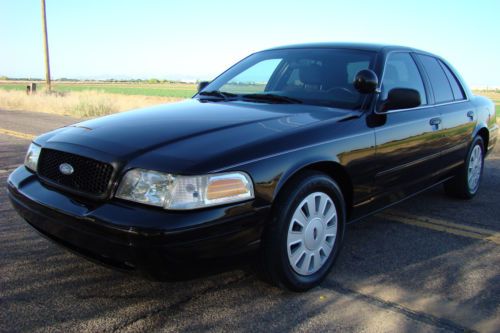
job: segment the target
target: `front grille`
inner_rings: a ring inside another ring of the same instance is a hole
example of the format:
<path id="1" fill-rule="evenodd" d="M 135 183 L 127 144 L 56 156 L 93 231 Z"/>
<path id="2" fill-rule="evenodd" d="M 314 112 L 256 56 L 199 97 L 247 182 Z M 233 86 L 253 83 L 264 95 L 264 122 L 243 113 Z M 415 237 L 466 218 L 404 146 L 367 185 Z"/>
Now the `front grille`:
<path id="1" fill-rule="evenodd" d="M 104 195 L 108 188 L 113 171 L 113 167 L 109 164 L 92 159 L 69 153 L 51 149 L 44 149 L 41 152 L 38 163 L 37 171 L 40 176 L 62 187 L 88 195 L 99 197 Z M 60 170 L 60 164 L 67 163 L 73 167 L 73 173 L 69 175 L 63 174 Z"/>

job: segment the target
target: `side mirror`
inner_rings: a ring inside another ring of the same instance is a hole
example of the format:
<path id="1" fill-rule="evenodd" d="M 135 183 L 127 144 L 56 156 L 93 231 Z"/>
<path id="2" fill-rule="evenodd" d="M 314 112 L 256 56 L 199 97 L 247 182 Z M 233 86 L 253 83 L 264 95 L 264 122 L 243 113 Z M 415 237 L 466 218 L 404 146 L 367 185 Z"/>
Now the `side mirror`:
<path id="1" fill-rule="evenodd" d="M 197 91 L 200 92 L 211 82 L 208 81 L 202 81 L 198 83 Z"/>
<path id="2" fill-rule="evenodd" d="M 384 103 L 380 111 L 387 111 L 392 110 L 405 109 L 417 107 L 421 105 L 421 99 L 420 94 L 417 90 L 413 89 L 403 88 L 394 88 L 389 91 L 387 100 Z"/>
<path id="3" fill-rule="evenodd" d="M 353 83 L 354 86 L 357 91 L 363 94 L 367 94 L 375 92 L 378 86 L 378 78 L 375 72 L 371 70 L 367 69 L 363 69 L 356 74 Z"/>

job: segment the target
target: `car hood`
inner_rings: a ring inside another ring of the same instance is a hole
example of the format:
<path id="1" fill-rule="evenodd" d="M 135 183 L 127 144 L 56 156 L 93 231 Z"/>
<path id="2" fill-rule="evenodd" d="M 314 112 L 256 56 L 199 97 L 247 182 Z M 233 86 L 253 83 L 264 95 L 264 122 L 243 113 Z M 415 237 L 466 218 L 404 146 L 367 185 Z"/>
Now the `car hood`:
<path id="1" fill-rule="evenodd" d="M 206 160 L 219 158 L 240 148 L 264 145 L 268 142 L 284 138 L 291 133 L 324 121 L 337 121 L 353 116 L 354 112 L 323 107 L 291 104 L 269 104 L 238 101 L 228 102 L 205 102 L 193 99 L 187 101 L 131 111 L 86 121 L 57 130 L 37 139 L 43 146 L 92 156 L 93 152 L 99 152 L 98 156 L 105 156 L 108 161 L 120 161 L 128 164 L 132 161 L 141 164 L 154 164 L 156 169 L 175 171 L 187 171 Z"/>

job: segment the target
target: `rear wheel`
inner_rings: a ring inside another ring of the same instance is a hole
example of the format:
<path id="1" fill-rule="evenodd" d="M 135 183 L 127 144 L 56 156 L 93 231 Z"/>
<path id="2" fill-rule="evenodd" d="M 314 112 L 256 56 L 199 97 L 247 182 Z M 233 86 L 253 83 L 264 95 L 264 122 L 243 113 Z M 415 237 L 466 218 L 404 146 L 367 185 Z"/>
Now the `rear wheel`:
<path id="1" fill-rule="evenodd" d="M 484 164 L 484 146 L 483 139 L 478 135 L 474 140 L 469 150 L 466 160 L 464 164 L 457 173 L 455 177 L 448 181 L 444 185 L 445 191 L 448 195 L 464 199 L 470 199 L 474 197 L 479 188 L 482 176 Z"/>
<path id="2" fill-rule="evenodd" d="M 274 284 L 296 291 L 304 291 L 317 285 L 325 278 L 332 267 L 341 247 L 345 225 L 345 206 L 342 193 L 337 183 L 323 173 L 308 171 L 291 181 L 282 191 L 274 208 L 273 217 L 264 235 L 263 252 L 263 264 L 268 276 Z"/>

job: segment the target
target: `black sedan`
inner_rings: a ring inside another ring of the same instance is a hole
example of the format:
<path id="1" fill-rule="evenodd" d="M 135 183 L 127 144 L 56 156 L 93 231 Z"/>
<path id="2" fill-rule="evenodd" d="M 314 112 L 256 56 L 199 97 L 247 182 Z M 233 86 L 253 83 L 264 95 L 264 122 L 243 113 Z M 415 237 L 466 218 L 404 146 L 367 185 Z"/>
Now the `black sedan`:
<path id="1" fill-rule="evenodd" d="M 496 143 L 498 134 L 493 103 L 486 98 L 474 96 L 451 65 L 438 56 L 412 48 L 376 45 L 330 43 L 280 47 L 252 54 L 210 82 L 202 82 L 196 95 L 189 101 L 118 114 L 83 122 L 41 135 L 32 142 L 23 165 L 16 169 L 8 179 L 9 197 L 17 211 L 31 226 L 50 239 L 86 257 L 121 269 L 140 272 L 157 277 L 174 276 L 191 267 L 231 258 L 250 251 L 258 251 L 264 272 L 276 284 L 294 290 L 306 290 L 320 283 L 332 267 L 341 247 L 347 223 L 353 222 L 438 184 L 443 184 L 447 194 L 470 200 L 477 192 L 481 181 L 484 159 Z"/>

